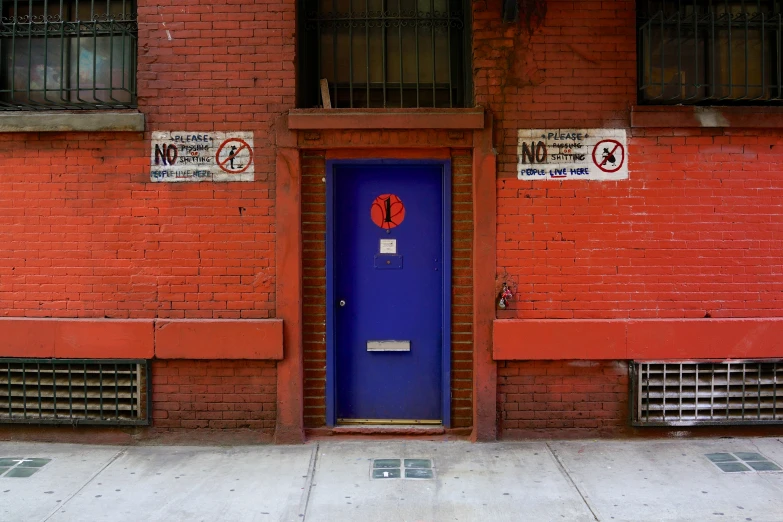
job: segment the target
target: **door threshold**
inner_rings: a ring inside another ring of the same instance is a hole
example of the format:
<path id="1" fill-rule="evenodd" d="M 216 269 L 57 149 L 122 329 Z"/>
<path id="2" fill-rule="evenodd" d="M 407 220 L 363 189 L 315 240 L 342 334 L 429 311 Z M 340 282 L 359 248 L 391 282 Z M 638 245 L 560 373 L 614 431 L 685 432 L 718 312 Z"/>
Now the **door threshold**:
<path id="1" fill-rule="evenodd" d="M 445 433 L 445 427 L 441 424 L 371 424 L 342 424 L 331 428 L 331 433 L 335 435 L 341 434 L 352 435 L 415 435 L 424 436 L 441 435 Z"/>
<path id="2" fill-rule="evenodd" d="M 441 425 L 417 426 L 366 425 L 356 426 L 346 426 L 310 428 L 305 430 L 305 434 L 308 441 L 323 440 L 384 440 L 409 439 L 452 441 L 459 440 L 469 440 L 472 432 L 472 428 L 446 428 Z"/>
<path id="3" fill-rule="evenodd" d="M 358 425 L 401 425 L 408 426 L 431 425 L 442 426 L 442 420 L 430 420 L 408 419 L 376 419 L 344 418 L 337 418 L 337 426 Z"/>

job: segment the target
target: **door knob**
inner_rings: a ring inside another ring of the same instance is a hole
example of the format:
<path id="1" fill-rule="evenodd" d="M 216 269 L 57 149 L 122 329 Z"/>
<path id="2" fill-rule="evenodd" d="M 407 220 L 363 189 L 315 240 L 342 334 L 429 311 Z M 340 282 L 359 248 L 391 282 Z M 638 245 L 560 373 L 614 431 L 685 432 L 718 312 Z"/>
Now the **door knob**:
<path id="1" fill-rule="evenodd" d="M 344 307 L 346 305 L 346 301 L 344 300 L 340 300 L 339 302 L 339 306 L 342 307 Z"/>

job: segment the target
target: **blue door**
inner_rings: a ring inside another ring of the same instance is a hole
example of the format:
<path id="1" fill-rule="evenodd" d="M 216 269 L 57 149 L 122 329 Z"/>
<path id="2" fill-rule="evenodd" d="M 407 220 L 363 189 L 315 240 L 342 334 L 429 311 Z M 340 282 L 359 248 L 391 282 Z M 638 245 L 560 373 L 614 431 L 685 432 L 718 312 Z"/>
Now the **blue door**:
<path id="1" fill-rule="evenodd" d="M 338 422 L 406 420 L 411 421 L 444 421 L 444 365 L 444 339 L 448 342 L 448 312 L 444 306 L 444 282 L 447 278 L 449 262 L 442 259 L 450 242 L 444 226 L 444 164 L 337 164 L 333 169 L 332 229 L 332 291 L 327 292 L 332 301 L 334 369 L 334 416 Z"/>

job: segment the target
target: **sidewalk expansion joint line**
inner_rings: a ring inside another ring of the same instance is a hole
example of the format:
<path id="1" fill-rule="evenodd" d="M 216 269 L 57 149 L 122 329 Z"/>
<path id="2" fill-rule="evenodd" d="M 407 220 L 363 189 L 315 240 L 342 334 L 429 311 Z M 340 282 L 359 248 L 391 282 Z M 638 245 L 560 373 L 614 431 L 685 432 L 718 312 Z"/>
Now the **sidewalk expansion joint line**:
<path id="1" fill-rule="evenodd" d="M 320 445 L 319 442 L 316 442 L 313 454 L 312 454 L 308 468 L 307 478 L 303 489 L 303 493 L 299 507 L 299 516 L 302 521 L 305 521 L 307 517 L 307 511 L 309 504 L 309 499 L 313 485 L 314 477 Z"/>
<path id="2" fill-rule="evenodd" d="M 565 476 L 582 499 L 584 503 L 596 521 L 600 521 L 600 520 L 595 511 L 586 497 L 573 479 L 569 471 L 551 446 L 549 442 L 546 442 L 546 447 L 552 455 L 561 471 Z"/>
<path id="3" fill-rule="evenodd" d="M 52 518 L 56 514 L 67 504 L 83 490 L 93 482 L 99 475 L 119 458 L 127 452 L 129 448 L 125 447 L 116 454 L 103 466 L 88 479 L 83 485 L 60 504 L 50 513 L 44 518 L 43 518 L 41 522 L 46 522 Z"/>
<path id="4" fill-rule="evenodd" d="M 765 473 L 758 473 L 759 477 L 770 485 L 774 488 L 779 488 L 779 481 Z M 754 439 L 748 439 L 751 445 L 753 446 L 757 453 L 764 455 L 764 454 L 761 450 L 756 443 Z M 783 443 L 779 438 L 775 440 L 779 443 Z M 777 463 L 778 462 L 772 461 L 773 462 Z"/>

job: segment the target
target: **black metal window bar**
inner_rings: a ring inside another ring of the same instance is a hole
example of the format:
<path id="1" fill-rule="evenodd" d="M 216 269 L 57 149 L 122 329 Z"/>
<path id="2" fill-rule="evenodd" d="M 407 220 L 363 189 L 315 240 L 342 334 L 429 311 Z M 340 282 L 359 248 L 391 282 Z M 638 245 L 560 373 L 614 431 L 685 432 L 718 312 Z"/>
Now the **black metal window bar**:
<path id="1" fill-rule="evenodd" d="M 150 382 L 148 361 L 138 360 L 24 359 L 0 359 L 0 423 L 149 425 L 150 397 L 148 388 Z"/>
<path id="2" fill-rule="evenodd" d="M 783 102 L 783 77 L 781 65 L 783 57 L 783 37 L 782 0 L 638 0 L 638 66 L 639 98 L 641 103 L 670 104 L 777 104 Z"/>
<path id="3" fill-rule="evenodd" d="M 657 361 L 633 363 L 634 424 L 652 426 L 731 425 L 754 424 L 783 424 L 783 360 L 735 360 L 722 362 L 700 361 Z"/>
<path id="4" fill-rule="evenodd" d="M 302 98 L 300 104 L 309 108 L 321 105 L 320 80 L 327 79 L 331 107 L 460 107 L 466 104 L 467 79 L 465 59 L 466 37 L 463 0 L 303 0 L 304 21 L 301 25 L 300 53 L 302 57 L 300 72 Z"/>
<path id="5" fill-rule="evenodd" d="M 0 110 L 103 109 L 136 107 L 136 78 L 137 30 L 135 0 L 0 0 Z"/>

